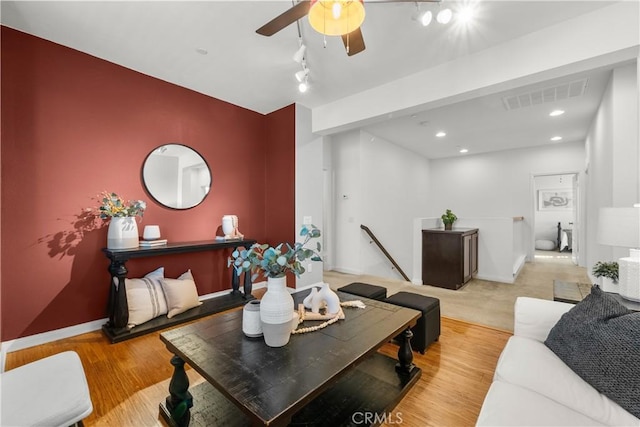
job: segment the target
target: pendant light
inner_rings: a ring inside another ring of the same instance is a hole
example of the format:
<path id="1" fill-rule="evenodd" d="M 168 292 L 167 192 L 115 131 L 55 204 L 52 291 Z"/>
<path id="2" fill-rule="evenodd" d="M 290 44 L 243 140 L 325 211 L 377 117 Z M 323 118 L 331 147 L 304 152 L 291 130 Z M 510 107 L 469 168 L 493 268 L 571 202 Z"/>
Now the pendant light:
<path id="1" fill-rule="evenodd" d="M 331 36 L 338 36 L 350 33 L 361 26 L 365 17 L 365 12 L 363 0 L 311 0 L 308 18 L 311 26 L 319 33 Z"/>

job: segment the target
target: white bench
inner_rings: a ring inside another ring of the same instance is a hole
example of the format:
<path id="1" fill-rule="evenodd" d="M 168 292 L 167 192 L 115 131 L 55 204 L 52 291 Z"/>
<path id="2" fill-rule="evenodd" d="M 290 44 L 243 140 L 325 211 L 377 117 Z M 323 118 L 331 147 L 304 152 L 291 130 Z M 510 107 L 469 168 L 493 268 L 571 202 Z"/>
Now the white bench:
<path id="1" fill-rule="evenodd" d="M 41 359 L 0 374 L 0 425 L 25 427 L 30 426 L 54 426 L 65 427 L 79 423 L 91 413 L 93 409 L 88 386 L 81 361 L 76 352 L 68 351 Z"/>

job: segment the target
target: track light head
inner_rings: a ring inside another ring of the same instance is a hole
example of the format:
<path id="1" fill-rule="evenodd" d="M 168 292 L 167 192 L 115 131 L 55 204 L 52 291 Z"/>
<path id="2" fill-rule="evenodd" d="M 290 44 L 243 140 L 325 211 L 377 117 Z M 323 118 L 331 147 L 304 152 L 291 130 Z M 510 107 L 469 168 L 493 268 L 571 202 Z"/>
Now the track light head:
<path id="1" fill-rule="evenodd" d="M 431 11 L 425 11 L 419 15 L 417 19 L 420 24 L 425 27 L 429 25 L 432 21 L 433 15 Z"/>
<path id="2" fill-rule="evenodd" d="M 305 67 L 301 70 L 295 73 L 295 77 L 298 82 L 302 82 L 306 80 L 308 73 L 309 75 L 309 69 Z"/>
<path id="3" fill-rule="evenodd" d="M 306 50 L 306 45 L 302 43 L 301 42 L 300 46 L 296 52 L 294 53 L 293 58 L 294 61 L 301 64 L 303 62 Z"/>
<path id="4" fill-rule="evenodd" d="M 452 18 L 453 14 L 451 10 L 452 9 L 446 8 L 440 11 L 437 15 L 436 19 L 438 23 L 442 24 L 446 24 L 450 22 Z"/>

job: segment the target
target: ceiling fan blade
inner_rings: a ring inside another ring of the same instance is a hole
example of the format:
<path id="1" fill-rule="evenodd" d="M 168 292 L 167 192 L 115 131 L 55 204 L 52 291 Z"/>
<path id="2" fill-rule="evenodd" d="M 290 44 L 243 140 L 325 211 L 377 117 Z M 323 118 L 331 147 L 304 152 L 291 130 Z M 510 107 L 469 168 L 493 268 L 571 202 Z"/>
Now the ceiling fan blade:
<path id="1" fill-rule="evenodd" d="M 365 45 L 362 33 L 360 28 L 357 29 L 347 35 L 347 34 L 341 36 L 344 44 L 347 51 L 348 56 L 352 56 L 365 50 Z"/>
<path id="2" fill-rule="evenodd" d="M 272 20 L 257 30 L 256 33 L 265 36 L 271 36 L 281 30 L 298 20 L 302 18 L 308 14 L 310 7 L 310 0 L 303 0 Z"/>

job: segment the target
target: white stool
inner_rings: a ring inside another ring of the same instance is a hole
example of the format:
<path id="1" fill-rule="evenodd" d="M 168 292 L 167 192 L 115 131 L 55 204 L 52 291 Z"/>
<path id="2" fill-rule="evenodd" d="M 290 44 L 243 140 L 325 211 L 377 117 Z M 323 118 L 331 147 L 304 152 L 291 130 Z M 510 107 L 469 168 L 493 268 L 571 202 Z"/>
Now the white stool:
<path id="1" fill-rule="evenodd" d="M 24 427 L 31 426 L 47 426 L 66 427 L 80 422 L 93 411 L 88 386 L 81 361 L 76 352 L 67 351 L 30 363 L 0 374 L 0 426 L 11 426 Z"/>

